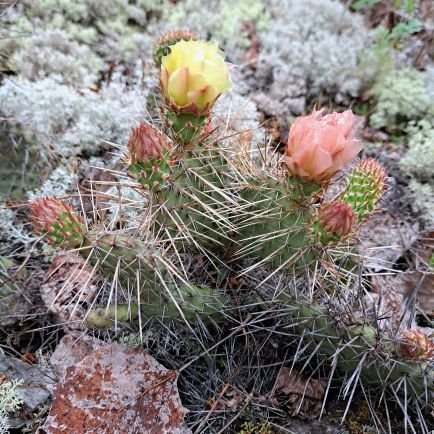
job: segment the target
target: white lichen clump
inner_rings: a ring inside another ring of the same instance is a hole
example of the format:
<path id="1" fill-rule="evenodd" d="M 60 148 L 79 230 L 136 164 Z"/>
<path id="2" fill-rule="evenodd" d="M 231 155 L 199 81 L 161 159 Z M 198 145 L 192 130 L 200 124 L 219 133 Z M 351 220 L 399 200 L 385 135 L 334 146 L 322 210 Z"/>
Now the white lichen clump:
<path id="1" fill-rule="evenodd" d="M 29 192 L 27 195 L 30 201 L 40 198 L 51 197 L 61 198 L 69 194 L 73 190 L 76 185 L 77 180 L 75 175 L 72 171 L 67 169 L 66 167 L 61 166 L 53 170 L 50 175 L 45 181 L 40 188 L 34 191 Z"/>
<path id="2" fill-rule="evenodd" d="M 303 1 L 293 0 L 272 0 L 269 11 L 273 17 L 273 24 L 265 31 L 259 33 L 261 46 L 258 63 L 256 78 L 263 81 L 264 88 L 257 99 L 261 107 L 270 114 L 287 116 L 303 112 L 307 100 L 315 100 L 322 93 L 333 97 L 339 103 L 348 103 L 351 98 L 357 97 L 365 84 L 370 81 L 376 69 L 372 62 L 370 71 L 363 67 L 373 41 L 370 33 L 364 25 L 361 16 L 352 13 L 338 0 L 307 0 Z"/>
<path id="3" fill-rule="evenodd" d="M 414 178 L 410 180 L 409 187 L 412 193 L 414 201 L 413 206 L 415 210 L 421 213 L 421 217 L 427 223 L 429 227 L 434 227 L 434 185 L 432 184 L 419 182 L 418 180 Z"/>
<path id="4" fill-rule="evenodd" d="M 107 147 L 107 142 L 123 143 L 128 138 L 131 127 L 144 116 L 148 91 L 137 86 L 129 87 L 122 83 L 113 82 L 97 91 L 85 88 L 77 89 L 62 83 L 54 77 L 47 78 L 33 82 L 23 78 L 19 77 L 13 80 L 6 80 L 4 84 L 0 89 L 1 112 L 7 117 L 12 118 L 21 125 L 28 139 L 37 141 L 41 147 L 47 153 L 54 152 L 57 156 L 68 157 L 85 154 L 90 155 L 95 154 Z"/>
<path id="5" fill-rule="evenodd" d="M 159 13 L 160 8 L 148 1 L 140 0 L 133 1 L 119 0 L 110 0 L 110 2 L 102 2 L 98 0 L 79 0 L 75 1 L 65 0 L 25 0 L 14 3 L 3 12 L 3 20 L 7 25 L 7 32 L 0 30 L 0 50 L 9 55 L 21 47 L 26 38 L 31 38 L 35 28 L 50 31 L 63 31 L 70 39 L 82 44 L 87 44 L 92 50 L 102 57 L 110 56 L 113 61 L 125 60 L 135 53 L 137 59 L 140 47 L 136 46 L 134 36 L 143 32 L 144 27 L 148 24 L 147 12 Z"/>
<path id="6" fill-rule="evenodd" d="M 264 129 L 260 127 L 260 114 L 255 104 L 250 98 L 241 95 L 234 91 L 223 94 L 218 100 L 213 109 L 212 123 L 215 127 L 220 126 L 224 126 L 224 130 L 219 132 L 224 141 L 229 145 L 240 140 L 240 135 L 249 133 L 249 139 L 254 146 L 259 146 L 264 142 L 265 138 Z"/>
<path id="7" fill-rule="evenodd" d="M 0 241 L 5 241 L 9 244 L 5 246 L 10 248 L 19 245 L 29 246 L 30 244 L 35 242 L 38 238 L 30 233 L 30 227 L 27 226 L 22 222 L 18 220 L 16 214 L 12 209 L 0 209 L 0 225 L 1 229 L 0 234 Z M 2 250 L 0 246 L 0 251 Z"/>
<path id="8" fill-rule="evenodd" d="M 16 51 L 11 59 L 12 65 L 22 77 L 32 81 L 45 78 L 54 75 L 61 77 L 62 81 L 78 86 L 93 86 L 97 78 L 97 73 L 102 67 L 102 63 L 100 58 L 94 54 L 88 46 L 70 40 L 67 34 L 61 30 L 56 29 L 54 30 L 38 30 L 29 38 L 23 38 L 22 48 Z"/>
<path id="9" fill-rule="evenodd" d="M 414 197 L 414 204 L 417 210 L 421 212 L 423 218 L 430 224 L 434 224 L 434 154 L 433 150 L 434 140 L 434 124 L 428 120 L 424 119 L 417 123 L 412 123 L 407 127 L 409 150 L 400 163 L 400 168 L 411 177 L 409 185 Z"/>
<path id="10" fill-rule="evenodd" d="M 407 121 L 416 120 L 425 117 L 434 119 L 434 114 L 433 103 L 434 99 L 429 90 L 429 77 L 427 73 L 421 72 L 413 68 L 406 68 L 406 69 L 391 71 L 379 78 L 372 90 L 372 95 L 376 101 L 375 109 L 370 118 L 370 124 L 375 128 L 404 128 Z"/>
<path id="11" fill-rule="evenodd" d="M 198 33 L 203 37 L 216 40 L 224 50 L 228 59 L 233 62 L 241 62 L 245 51 L 249 45 L 247 23 L 252 23 L 257 31 L 264 31 L 268 28 L 270 17 L 266 1 L 258 0 L 242 0 L 235 2 L 228 0 L 209 0 L 205 8 L 202 0 L 187 0 L 180 2 L 165 1 L 166 5 L 163 11 L 162 21 L 165 25 L 165 30 L 177 27 L 186 27 Z"/>
<path id="12" fill-rule="evenodd" d="M 23 382 L 22 380 L 6 380 L 0 383 L 0 434 L 5 434 L 9 433 L 9 425 L 8 414 L 14 412 L 19 409 L 19 408 L 23 402 L 19 389 Z"/>

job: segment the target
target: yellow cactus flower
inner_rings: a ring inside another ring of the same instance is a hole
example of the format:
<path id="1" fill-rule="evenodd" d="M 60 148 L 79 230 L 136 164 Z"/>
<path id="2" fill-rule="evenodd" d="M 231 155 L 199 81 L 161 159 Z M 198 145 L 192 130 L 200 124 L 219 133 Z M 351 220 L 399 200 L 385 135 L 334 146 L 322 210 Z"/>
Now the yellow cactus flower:
<path id="1" fill-rule="evenodd" d="M 202 116 L 207 114 L 220 94 L 232 87 L 228 68 L 220 51 L 215 43 L 191 40 L 187 41 L 182 40 L 170 47 L 171 52 L 162 58 L 161 74 L 160 78 L 163 92 L 170 109 L 180 113 L 188 113 L 198 116 Z"/>

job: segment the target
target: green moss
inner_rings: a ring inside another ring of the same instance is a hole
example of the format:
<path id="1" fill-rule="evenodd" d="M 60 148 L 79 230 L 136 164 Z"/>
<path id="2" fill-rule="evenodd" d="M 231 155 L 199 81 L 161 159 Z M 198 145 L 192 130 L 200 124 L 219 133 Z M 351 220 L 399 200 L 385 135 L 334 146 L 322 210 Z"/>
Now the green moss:
<path id="1" fill-rule="evenodd" d="M 422 181 L 434 183 L 434 154 L 433 150 L 434 140 L 434 123 L 426 119 L 425 119 L 417 123 L 411 123 L 407 128 L 409 149 L 407 153 L 400 163 L 400 168 L 410 175 L 413 176 Z"/>
<path id="2" fill-rule="evenodd" d="M 230 0 L 222 0 L 220 6 L 220 27 L 217 31 L 215 36 L 225 41 L 239 37 L 240 39 L 240 46 L 247 47 L 249 43 L 247 35 L 241 28 L 241 23 L 244 22 L 250 21 L 255 23 L 257 31 L 264 31 L 268 26 L 270 16 L 268 12 L 266 11 L 264 3 L 260 0 L 241 0 L 235 3 Z"/>
<path id="3" fill-rule="evenodd" d="M 272 434 L 271 427 L 269 422 L 260 422 L 254 423 L 250 421 L 247 421 L 243 423 L 243 424 L 240 431 L 239 430 L 239 434 Z"/>
<path id="4" fill-rule="evenodd" d="M 422 183 L 415 179 L 412 179 L 409 184 L 409 187 L 413 195 L 414 199 L 413 205 L 415 209 L 421 213 L 424 220 L 431 225 L 434 224 L 434 185 L 427 183 Z"/>
<path id="5" fill-rule="evenodd" d="M 372 90 L 372 95 L 376 101 L 376 106 L 374 111 L 370 118 L 370 124 L 375 128 L 382 128 L 387 127 L 390 129 L 404 129 L 407 122 L 411 120 L 417 120 L 427 116 L 434 117 L 433 103 L 427 91 L 426 78 L 424 73 L 412 68 L 407 68 L 382 75 L 378 80 Z"/>
<path id="6" fill-rule="evenodd" d="M 413 205 L 416 210 L 421 213 L 424 220 L 430 223 L 434 223 L 434 155 L 433 151 L 434 137 L 434 122 L 424 119 L 417 123 L 410 123 L 406 130 L 408 134 L 408 144 L 409 148 L 407 153 L 399 164 L 401 169 L 407 174 L 411 176 L 409 187 L 414 197 Z"/>

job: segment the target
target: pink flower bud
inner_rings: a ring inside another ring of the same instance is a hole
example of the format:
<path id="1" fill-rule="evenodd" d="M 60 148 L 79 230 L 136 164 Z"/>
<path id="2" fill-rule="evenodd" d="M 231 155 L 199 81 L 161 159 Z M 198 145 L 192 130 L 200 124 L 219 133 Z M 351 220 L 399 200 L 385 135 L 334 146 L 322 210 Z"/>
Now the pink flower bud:
<path id="1" fill-rule="evenodd" d="M 334 202 L 326 203 L 320 208 L 318 221 L 325 231 L 330 235 L 335 234 L 341 236 L 348 235 L 352 230 L 355 219 L 355 215 L 351 208 L 348 204 L 336 201 Z"/>
<path id="2" fill-rule="evenodd" d="M 129 164 L 135 164 L 138 162 L 147 162 L 150 160 L 162 160 L 164 157 L 164 153 L 170 149 L 169 139 L 155 128 L 147 124 L 142 120 L 137 128 L 132 128 L 132 132 L 128 143 L 129 159 Z"/>
<path id="3" fill-rule="evenodd" d="M 31 223 L 35 232 L 40 235 L 46 235 L 46 239 L 51 243 L 64 247 L 66 246 L 75 247 L 81 244 L 83 240 L 84 228 L 84 222 L 74 211 L 71 207 L 56 199 L 43 198 L 33 201 L 30 206 L 31 219 Z"/>
<path id="4" fill-rule="evenodd" d="M 434 339 L 426 334 L 424 330 L 415 328 L 416 329 L 408 329 L 403 331 L 401 338 L 400 347 L 400 351 L 403 356 L 407 358 L 422 362 L 429 361 L 434 361 Z"/>
<path id="5" fill-rule="evenodd" d="M 296 118 L 291 127 L 283 161 L 292 175 L 297 176 L 305 180 L 315 182 L 327 180 L 343 168 L 345 164 L 355 157 L 362 147 L 361 142 L 353 137 L 352 132 L 356 119 L 351 110 L 340 113 L 334 112 L 328 115 L 322 116 L 322 110 L 318 111 L 314 109 L 311 115 Z"/>

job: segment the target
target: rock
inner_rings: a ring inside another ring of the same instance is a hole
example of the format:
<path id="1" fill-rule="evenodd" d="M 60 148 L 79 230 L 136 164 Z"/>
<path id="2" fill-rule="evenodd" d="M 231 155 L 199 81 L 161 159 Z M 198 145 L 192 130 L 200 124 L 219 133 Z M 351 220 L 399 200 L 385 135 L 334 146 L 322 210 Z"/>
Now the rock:
<path id="1" fill-rule="evenodd" d="M 55 382 L 55 376 L 53 372 L 38 365 L 31 365 L 20 360 L 0 353 L 0 373 L 6 376 L 9 381 L 16 380 L 23 380 L 23 384 L 20 389 L 23 400 L 22 410 L 19 418 L 10 418 L 10 424 L 12 429 L 20 428 L 26 425 L 32 418 L 32 414 L 37 408 L 45 403 L 51 395 L 50 390 Z"/>
<path id="2" fill-rule="evenodd" d="M 58 344 L 50 359 L 51 364 L 53 367 L 58 378 L 60 379 L 65 376 L 67 368 L 83 360 L 88 355 L 98 348 L 106 344 L 102 340 L 85 335 L 81 335 L 77 333 L 71 333 L 64 336 Z"/>
<path id="3" fill-rule="evenodd" d="M 54 434 L 67 432 L 76 433 L 92 432 L 96 434 L 100 433 L 121 434 L 133 433 L 186 434 L 192 432 L 183 424 L 186 411 L 182 406 L 177 389 L 177 372 L 165 368 L 143 350 L 127 348 L 117 344 L 112 344 L 99 347 L 99 343 L 86 340 L 77 347 L 73 344 L 74 338 L 70 337 L 69 344 L 74 348 L 79 348 L 78 353 L 84 354 L 90 351 L 82 360 L 67 367 L 64 378 L 55 386 L 53 393 L 53 403 L 49 416 L 39 433 Z M 73 363 L 73 358 L 64 354 L 66 364 Z M 68 347 L 66 338 L 62 348 Z M 97 349 L 91 350 L 95 344 Z M 57 362 L 62 358 L 57 356 Z"/>
<path id="4" fill-rule="evenodd" d="M 98 288 L 95 283 L 97 278 L 91 267 L 87 265 L 85 260 L 77 254 L 69 253 L 58 254 L 54 259 L 45 277 L 43 286 L 41 284 L 41 296 L 48 310 L 53 313 L 66 331 L 82 328 L 88 307 L 94 300 L 98 292 Z"/>

